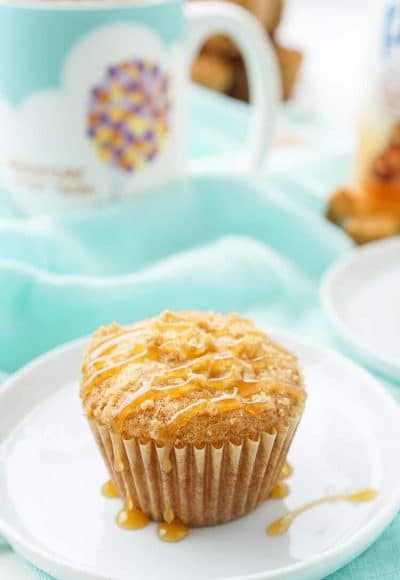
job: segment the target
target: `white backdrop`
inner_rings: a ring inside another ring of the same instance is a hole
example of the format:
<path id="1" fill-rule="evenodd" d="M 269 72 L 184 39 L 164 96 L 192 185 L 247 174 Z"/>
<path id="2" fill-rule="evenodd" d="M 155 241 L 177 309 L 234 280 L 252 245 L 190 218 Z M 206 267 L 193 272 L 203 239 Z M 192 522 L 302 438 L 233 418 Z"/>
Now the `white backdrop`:
<path id="1" fill-rule="evenodd" d="M 284 43 L 303 50 L 305 54 L 301 88 L 302 96 L 306 102 L 311 104 L 314 111 L 334 121 L 349 123 L 353 121 L 360 99 L 360 83 L 366 67 L 365 56 L 368 41 L 370 5 L 371 0 L 286 0 L 285 12 L 278 36 Z"/>

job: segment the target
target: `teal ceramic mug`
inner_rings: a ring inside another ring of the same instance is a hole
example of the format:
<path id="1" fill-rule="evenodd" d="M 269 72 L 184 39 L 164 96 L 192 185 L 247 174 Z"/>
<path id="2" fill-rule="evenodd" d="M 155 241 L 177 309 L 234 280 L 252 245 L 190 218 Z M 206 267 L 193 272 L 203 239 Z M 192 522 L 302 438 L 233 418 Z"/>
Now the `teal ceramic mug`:
<path id="1" fill-rule="evenodd" d="M 257 165 L 265 154 L 270 137 L 278 98 L 278 74 L 273 52 L 264 32 L 250 14 L 235 6 L 218 2 L 195 2 L 184 5 L 183 0 L 127 0 L 123 2 L 108 0 L 9 0 L 0 4 L 0 175 L 3 189 L 28 213 L 40 213 L 90 205 L 112 198 L 128 196 L 169 183 L 182 177 L 189 170 L 185 161 L 185 91 L 189 65 L 205 39 L 213 33 L 224 33 L 232 37 L 242 51 L 249 79 L 252 111 L 252 121 L 247 142 L 237 160 L 205 160 L 200 166 L 247 170 Z"/>

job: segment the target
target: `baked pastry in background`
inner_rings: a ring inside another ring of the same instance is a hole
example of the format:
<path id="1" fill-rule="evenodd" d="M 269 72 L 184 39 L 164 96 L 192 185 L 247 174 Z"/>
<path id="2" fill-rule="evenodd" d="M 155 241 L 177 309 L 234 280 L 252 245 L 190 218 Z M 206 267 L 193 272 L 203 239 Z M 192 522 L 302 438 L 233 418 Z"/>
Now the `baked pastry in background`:
<path id="1" fill-rule="evenodd" d="M 385 238 L 387 238 L 400 233 L 400 221 L 394 217 L 389 215 L 381 215 L 377 215 L 348 217 L 344 223 L 344 229 L 355 242 L 359 245 Z"/>
<path id="2" fill-rule="evenodd" d="M 234 82 L 235 72 L 234 65 L 229 61 L 215 54 L 202 53 L 194 62 L 191 73 L 193 81 L 206 87 L 212 90 L 224 93 L 228 93 L 231 89 Z"/>
<path id="3" fill-rule="evenodd" d="M 233 61 L 232 65 L 236 59 L 240 58 L 240 52 L 236 45 L 229 37 L 222 35 L 214 35 L 209 38 L 205 43 L 202 49 L 202 51 L 198 58 L 200 59 L 203 54 L 208 54 L 218 56 L 223 59 L 227 62 Z"/>
<path id="4" fill-rule="evenodd" d="M 234 76 L 231 93 L 229 94 L 233 97 L 239 100 L 246 101 L 246 103 L 249 99 L 249 88 L 245 66 L 241 57 L 235 62 L 234 67 Z"/>
<path id="5" fill-rule="evenodd" d="M 285 101 L 289 100 L 293 94 L 296 82 L 302 62 L 302 54 L 296 50 L 286 48 L 276 43 L 274 43 L 279 66 L 281 71 L 281 98 Z M 247 80 L 246 70 L 242 59 L 239 57 L 234 64 L 233 79 L 232 88 L 229 94 L 235 98 L 245 101 L 249 101 L 249 88 Z M 200 60 L 203 55 L 199 55 Z"/>
<path id="6" fill-rule="evenodd" d="M 391 127 L 389 138 L 384 148 L 377 153 L 373 158 L 368 171 L 360 171 L 360 187 L 364 195 L 360 198 L 361 210 L 367 213 L 374 211 L 388 211 L 391 213 L 396 212 L 400 219 L 400 120 Z"/>
<path id="7" fill-rule="evenodd" d="M 245 101 L 249 101 L 249 90 L 246 73 L 240 51 L 231 39 L 222 35 L 214 35 L 207 40 L 192 68 L 192 80 L 207 87 Z M 289 100 L 293 95 L 302 60 L 302 55 L 299 51 L 282 46 L 276 39 L 276 31 L 281 21 L 283 9 L 283 0 L 225 0 L 249 10 L 260 22 L 271 39 L 277 55 L 278 64 L 281 71 L 282 83 L 282 100 Z M 221 67 L 223 60 L 229 69 L 230 74 L 228 83 L 228 68 Z M 200 2 L 209 0 L 190 0 Z"/>
<path id="8" fill-rule="evenodd" d="M 294 92 L 295 86 L 299 73 L 303 57 L 300 51 L 282 46 L 278 43 L 274 43 L 279 66 L 281 72 L 282 98 L 285 102 L 290 99 Z"/>
<path id="9" fill-rule="evenodd" d="M 267 497 L 278 479 L 290 445 L 302 414 L 306 397 L 301 372 L 296 357 L 270 339 L 249 321 L 238 316 L 187 311 L 177 313 L 165 312 L 159 316 L 124 327 L 114 324 L 101 328 L 95 333 L 84 357 L 81 370 L 81 397 L 84 410 L 113 481 L 126 504 L 137 507 L 154 520 L 170 520 L 176 518 L 191 526 L 213 525 L 242 516 Z"/>
<path id="10" fill-rule="evenodd" d="M 281 20 L 283 9 L 283 0 L 231 0 L 234 2 L 249 10 L 260 22 L 269 34 L 273 34 L 279 25 Z"/>
<path id="11" fill-rule="evenodd" d="M 392 127 L 387 141 L 384 147 L 371 158 L 369 163 L 362 163 L 358 172 L 357 185 L 353 188 L 342 188 L 333 193 L 328 203 L 327 210 L 327 218 L 343 227 L 356 243 L 361 244 L 395 235 L 400 233 L 400 122 L 396 122 Z"/>

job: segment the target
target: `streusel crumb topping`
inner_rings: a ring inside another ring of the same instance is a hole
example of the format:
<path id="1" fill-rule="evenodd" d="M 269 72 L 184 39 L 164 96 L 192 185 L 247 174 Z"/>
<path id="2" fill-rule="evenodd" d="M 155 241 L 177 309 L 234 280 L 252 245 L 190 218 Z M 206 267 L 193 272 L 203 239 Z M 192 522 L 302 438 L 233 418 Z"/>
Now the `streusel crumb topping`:
<path id="1" fill-rule="evenodd" d="M 306 398 L 302 378 L 296 357 L 274 342 L 249 321 L 234 314 L 230 315 L 186 311 L 177 313 L 165 312 L 158 316 L 123 328 L 116 323 L 99 329 L 94 335 L 83 360 L 81 372 L 81 394 L 86 415 L 123 434 L 124 438 L 137 437 L 154 439 L 161 444 L 183 442 L 202 443 L 247 437 L 257 437 L 260 431 L 274 432 L 284 428 L 290 418 L 300 412 Z"/>

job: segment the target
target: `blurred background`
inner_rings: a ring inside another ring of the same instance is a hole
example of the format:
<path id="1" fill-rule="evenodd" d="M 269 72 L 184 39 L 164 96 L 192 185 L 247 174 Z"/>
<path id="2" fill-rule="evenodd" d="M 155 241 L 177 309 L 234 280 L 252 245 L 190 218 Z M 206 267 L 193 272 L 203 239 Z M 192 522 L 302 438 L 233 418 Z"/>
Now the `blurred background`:
<path id="1" fill-rule="evenodd" d="M 338 0 L 334 2 L 327 0 L 233 0 L 238 4 L 248 8 L 257 16 L 269 34 L 275 46 L 282 75 L 284 100 L 294 101 L 298 107 L 326 119 L 348 125 L 353 124 L 359 101 L 362 71 L 365 66 L 365 40 L 368 34 L 368 3 L 362 0 Z M 231 42 L 213 38 L 204 48 L 192 71 L 192 78 L 205 85 L 238 98 L 247 99 L 247 90 L 242 62 Z"/>

